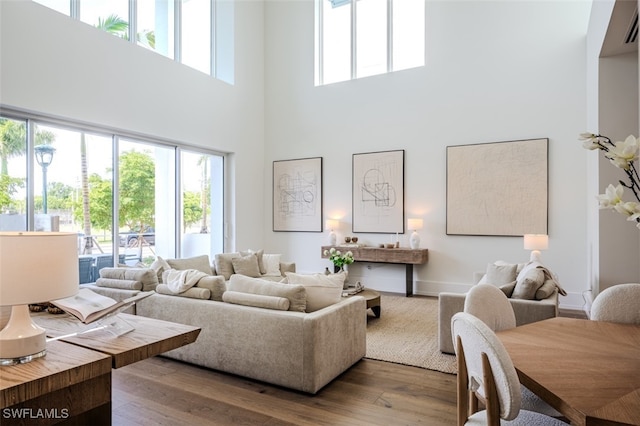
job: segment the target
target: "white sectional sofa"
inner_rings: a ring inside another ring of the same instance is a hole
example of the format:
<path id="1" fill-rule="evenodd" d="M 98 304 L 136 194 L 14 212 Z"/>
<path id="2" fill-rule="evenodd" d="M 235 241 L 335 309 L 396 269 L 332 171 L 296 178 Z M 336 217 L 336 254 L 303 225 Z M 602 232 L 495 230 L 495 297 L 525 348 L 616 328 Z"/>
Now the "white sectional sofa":
<path id="1" fill-rule="evenodd" d="M 289 273 L 291 278 L 295 278 L 295 264 L 282 263 L 280 277 L 250 277 L 235 273 L 228 277 L 221 275 L 209 275 L 200 280 L 195 286 L 180 294 L 167 293 L 166 285 L 154 279 L 159 271 L 142 268 L 105 268 L 100 271 L 104 280 L 83 286 L 119 301 L 154 286 L 157 293 L 138 302 L 129 312 L 148 317 L 201 327 L 201 332 L 196 342 L 166 353 L 163 356 L 313 394 L 362 358 L 366 352 L 366 302 L 362 297 L 338 298 L 331 303 L 317 300 L 317 289 L 295 284 L 277 283 Z M 193 258 L 166 262 L 189 270 L 194 266 Z M 320 308 L 308 313 L 306 307 L 313 305 Z M 335 293 L 341 295 L 342 283 Z"/>

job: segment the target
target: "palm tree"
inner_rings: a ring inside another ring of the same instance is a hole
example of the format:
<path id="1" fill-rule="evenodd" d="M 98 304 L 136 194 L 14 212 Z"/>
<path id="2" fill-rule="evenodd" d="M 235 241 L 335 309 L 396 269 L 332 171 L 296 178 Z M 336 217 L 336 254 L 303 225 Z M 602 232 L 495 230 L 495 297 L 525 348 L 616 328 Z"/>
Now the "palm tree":
<path id="1" fill-rule="evenodd" d="M 0 175 L 8 176 L 8 160 L 14 157 L 18 157 L 25 154 L 26 150 L 26 136 L 25 123 L 5 118 L 0 118 Z M 37 131 L 35 137 L 35 145 L 50 144 L 55 141 L 55 134 L 49 131 Z"/>
<path id="2" fill-rule="evenodd" d="M 89 184 L 87 158 L 86 141 L 85 134 L 81 133 L 81 180 L 83 204 L 83 231 L 85 235 L 85 242 L 83 250 L 83 254 L 91 254 L 93 250 L 93 237 L 92 237 L 89 195 Z M 129 23 L 115 14 L 113 14 L 104 19 L 98 18 L 97 28 L 127 40 L 129 39 L 128 33 Z M 150 47 L 155 49 L 155 32 L 146 30 L 137 34 L 137 40 Z"/>
<path id="3" fill-rule="evenodd" d="M 102 30 L 127 40 L 129 40 L 128 30 L 129 26 L 128 22 L 116 15 L 113 14 L 104 19 L 99 18 L 96 27 Z M 143 30 L 136 34 L 136 40 L 142 44 L 152 49 L 155 49 L 155 33 L 150 30 Z"/>

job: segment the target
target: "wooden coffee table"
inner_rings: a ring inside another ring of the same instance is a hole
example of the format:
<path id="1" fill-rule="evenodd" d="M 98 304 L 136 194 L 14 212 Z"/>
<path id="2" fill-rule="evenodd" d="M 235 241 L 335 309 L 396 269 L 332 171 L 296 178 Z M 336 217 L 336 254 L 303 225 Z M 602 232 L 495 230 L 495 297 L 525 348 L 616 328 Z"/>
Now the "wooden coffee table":
<path id="1" fill-rule="evenodd" d="M 368 289 L 367 289 L 355 294 L 347 296 L 348 297 L 361 296 L 365 298 L 366 304 L 366 309 L 371 309 L 376 318 L 380 318 L 381 314 L 381 302 L 380 293 L 374 290 Z"/>

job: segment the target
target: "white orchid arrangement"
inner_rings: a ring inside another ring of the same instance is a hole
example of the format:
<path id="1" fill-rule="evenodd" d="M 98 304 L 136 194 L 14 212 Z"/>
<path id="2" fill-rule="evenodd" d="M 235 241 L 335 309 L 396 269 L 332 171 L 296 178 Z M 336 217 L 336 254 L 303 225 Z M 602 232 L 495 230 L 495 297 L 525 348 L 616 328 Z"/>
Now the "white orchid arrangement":
<path id="1" fill-rule="evenodd" d="M 330 260 L 336 267 L 341 268 L 345 265 L 352 264 L 354 261 L 353 253 L 350 251 L 348 251 L 343 254 L 338 250 L 332 247 L 328 250 L 324 250 L 323 254 L 326 256 L 328 255 Z"/>
<path id="2" fill-rule="evenodd" d="M 604 156 L 615 166 L 624 170 L 628 178 L 629 182 L 625 182 L 621 179 L 616 187 L 610 184 L 606 188 L 605 193 L 598 196 L 599 205 L 601 209 L 611 209 L 626 216 L 628 221 L 636 221 L 640 230 L 640 177 L 635 163 L 638 159 L 640 155 L 640 138 L 635 138 L 632 134 L 623 141 L 613 143 L 608 137 L 589 133 L 581 133 L 580 138 L 583 142 L 583 148 L 590 150 L 600 150 L 604 152 Z M 634 195 L 637 201 L 625 201 L 622 199 L 624 192 L 624 188 L 630 189 Z"/>

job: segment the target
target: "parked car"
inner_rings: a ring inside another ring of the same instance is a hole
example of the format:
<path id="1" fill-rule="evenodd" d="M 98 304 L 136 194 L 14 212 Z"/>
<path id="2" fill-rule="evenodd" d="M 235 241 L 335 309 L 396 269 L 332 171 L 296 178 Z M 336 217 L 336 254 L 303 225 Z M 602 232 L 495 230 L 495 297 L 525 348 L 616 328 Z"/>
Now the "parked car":
<path id="1" fill-rule="evenodd" d="M 127 233 L 119 233 L 119 243 L 120 247 L 136 247 L 141 233 L 135 232 L 129 232 Z M 145 232 L 141 234 L 147 244 L 151 245 L 155 245 L 155 232 Z"/>

